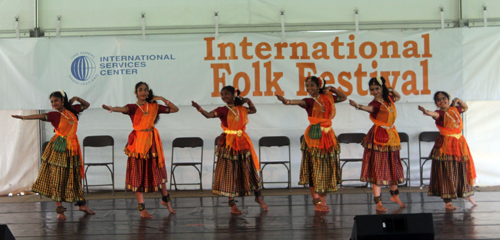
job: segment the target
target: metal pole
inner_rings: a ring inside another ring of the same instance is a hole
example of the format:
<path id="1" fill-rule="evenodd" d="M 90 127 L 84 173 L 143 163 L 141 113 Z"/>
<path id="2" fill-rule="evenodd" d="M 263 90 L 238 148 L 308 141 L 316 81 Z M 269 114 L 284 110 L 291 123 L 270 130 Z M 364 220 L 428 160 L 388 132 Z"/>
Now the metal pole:
<path id="1" fill-rule="evenodd" d="M 463 14 L 463 4 L 462 0 L 459 0 L 459 27 L 464 27 Z"/>
<path id="2" fill-rule="evenodd" d="M 37 0 L 35 0 L 34 5 L 34 22 L 33 37 L 40 37 L 39 19 L 39 1 Z"/>

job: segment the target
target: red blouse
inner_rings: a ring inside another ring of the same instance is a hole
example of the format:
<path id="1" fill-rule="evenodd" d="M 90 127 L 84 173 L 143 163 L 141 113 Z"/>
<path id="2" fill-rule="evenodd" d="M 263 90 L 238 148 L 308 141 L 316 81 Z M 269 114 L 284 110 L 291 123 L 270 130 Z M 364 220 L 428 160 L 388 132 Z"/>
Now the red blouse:
<path id="1" fill-rule="evenodd" d="M 376 100 L 374 100 L 368 104 L 370 105 L 368 106 L 373 106 L 373 112 L 370 113 L 371 117 L 375 119 L 376 119 L 378 114 L 381 107 L 382 106 L 380 102 Z M 393 95 L 389 95 L 389 97 L 394 103 L 394 97 Z"/>
<path id="2" fill-rule="evenodd" d="M 46 121 L 50 122 L 54 128 L 57 128 L 59 126 L 60 118 L 63 117 L 60 112 L 56 111 L 52 111 L 52 112 L 45 113 L 46 119 Z M 72 107 L 77 113 L 83 112 L 84 109 L 82 105 L 78 104 L 72 105 Z"/>

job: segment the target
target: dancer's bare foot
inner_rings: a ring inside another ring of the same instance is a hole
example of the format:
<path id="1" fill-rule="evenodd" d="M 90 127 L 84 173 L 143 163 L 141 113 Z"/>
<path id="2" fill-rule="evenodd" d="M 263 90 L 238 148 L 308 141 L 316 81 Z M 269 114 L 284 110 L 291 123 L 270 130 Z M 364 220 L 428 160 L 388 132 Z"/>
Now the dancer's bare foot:
<path id="1" fill-rule="evenodd" d="M 240 214 L 244 213 L 242 211 L 238 209 L 236 205 L 235 205 L 231 207 L 231 213 L 234 214 Z"/>
<path id="2" fill-rule="evenodd" d="M 141 218 L 152 218 L 152 214 L 151 216 L 147 211 L 148 210 L 144 210 L 140 212 Z"/>
<path id="3" fill-rule="evenodd" d="M 255 197 L 255 202 L 259 203 L 263 210 L 264 209 L 266 211 L 268 211 L 268 207 L 266 203 L 264 202 L 260 196 L 259 197 Z"/>
<path id="4" fill-rule="evenodd" d="M 321 205 L 323 205 L 329 212 L 330 208 L 326 205 L 325 197 L 327 196 L 320 196 L 321 201 Z"/>
<path id="5" fill-rule="evenodd" d="M 64 213 L 58 213 L 57 218 L 59 220 L 66 220 L 66 215 L 65 217 Z"/>
<path id="6" fill-rule="evenodd" d="M 376 211 L 384 212 L 388 211 L 387 210 L 383 205 L 381 201 L 377 203 L 376 206 Z"/>
<path id="7" fill-rule="evenodd" d="M 469 197 L 464 198 L 464 199 L 469 201 L 469 202 L 475 206 L 479 205 L 472 199 L 473 198 L 469 196 Z"/>
<path id="8" fill-rule="evenodd" d="M 162 205 L 167 207 L 169 211 L 169 212 L 174 214 L 176 213 L 172 207 L 170 202 L 166 202 L 162 201 L 161 202 Z"/>
<path id="9" fill-rule="evenodd" d="M 454 205 L 453 206 L 451 202 L 447 203 L 446 202 L 445 208 L 451 210 L 456 210 L 457 209 Z"/>
<path id="10" fill-rule="evenodd" d="M 404 204 L 402 202 L 399 197 L 399 195 L 394 195 L 390 197 L 390 201 L 397 203 L 401 208 L 405 208 L 408 207 Z"/>
<path id="11" fill-rule="evenodd" d="M 88 207 L 87 205 L 82 205 L 84 206 L 79 206 L 79 210 L 84 212 L 89 215 L 95 215 L 95 212 L 91 211 Z"/>
<path id="12" fill-rule="evenodd" d="M 325 207 L 322 203 L 320 204 L 316 204 L 315 207 L 315 211 L 325 212 L 329 212 L 329 209 L 326 205 Z"/>

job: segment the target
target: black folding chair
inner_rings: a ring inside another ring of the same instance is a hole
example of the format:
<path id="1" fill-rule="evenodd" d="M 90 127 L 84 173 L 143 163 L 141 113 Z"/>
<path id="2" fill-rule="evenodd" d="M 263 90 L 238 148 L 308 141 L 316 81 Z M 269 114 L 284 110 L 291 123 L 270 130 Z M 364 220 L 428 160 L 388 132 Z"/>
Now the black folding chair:
<path id="1" fill-rule="evenodd" d="M 114 139 L 110 136 L 105 136 L 88 136 L 84 138 L 83 143 L 83 159 L 85 170 L 85 174 L 84 187 L 86 190 L 87 194 L 89 193 L 88 186 L 112 186 L 112 193 L 114 196 L 114 171 L 115 173 L 114 166 Z M 112 183 L 110 184 L 97 184 L 89 185 L 87 179 L 87 172 L 89 167 L 95 167 L 97 166 L 102 166 L 106 167 L 109 171 L 111 175 L 111 179 Z M 85 154 L 87 147 L 111 147 L 111 154 L 112 152 L 111 162 L 96 162 L 88 163 Z"/>
<path id="2" fill-rule="evenodd" d="M 363 133 L 344 133 L 339 135 L 337 139 L 340 144 L 360 144 L 365 136 L 367 135 Z M 355 179 L 342 179 L 343 172 L 344 166 L 348 163 L 358 162 L 362 162 L 363 158 L 341 158 L 339 155 L 339 162 L 342 163 L 340 171 L 340 175 L 341 181 L 340 187 L 342 188 L 343 184 L 343 182 L 348 181 L 359 181 L 359 178 Z"/>
<path id="3" fill-rule="evenodd" d="M 405 143 L 407 147 L 407 156 L 405 157 L 401 157 L 401 161 L 405 164 L 406 168 L 406 181 L 405 186 L 407 186 L 411 188 L 410 167 L 410 149 L 409 138 L 408 134 L 407 134 L 403 132 L 398 132 L 401 144 Z"/>
<path id="4" fill-rule="evenodd" d="M 422 142 L 427 142 L 431 143 L 436 141 L 437 137 L 441 134 L 438 132 L 423 132 L 419 134 L 419 152 L 420 182 L 420 188 L 422 189 L 424 185 L 423 180 L 430 180 L 430 178 L 424 178 L 423 175 L 423 169 L 426 162 L 433 159 L 428 155 L 426 156 L 428 157 L 422 156 Z M 423 162 L 421 161 L 424 160 Z"/>
<path id="5" fill-rule="evenodd" d="M 260 138 L 259 143 L 259 159 L 261 168 L 260 175 L 263 190 L 264 186 L 263 172 L 264 168 L 268 165 L 273 165 L 280 164 L 286 167 L 288 174 L 288 181 L 286 182 L 281 181 L 275 182 L 266 182 L 271 184 L 288 183 L 288 188 L 291 192 L 291 158 L 290 141 L 288 137 L 284 136 L 266 136 Z M 262 161 L 261 154 L 261 147 L 288 147 L 288 161 Z"/>
<path id="6" fill-rule="evenodd" d="M 176 138 L 172 143 L 171 172 L 170 191 L 173 184 L 176 191 L 178 190 L 177 185 L 200 185 L 200 193 L 202 190 L 202 172 L 203 166 L 202 168 L 203 162 L 203 140 L 198 137 L 185 137 L 181 138 Z M 176 168 L 182 166 L 192 166 L 198 171 L 199 175 L 200 183 L 176 183 L 174 172 Z M 174 152 L 175 148 L 196 148 L 201 146 L 201 157 L 199 162 L 174 162 Z M 199 164 L 199 169 L 198 167 Z"/>

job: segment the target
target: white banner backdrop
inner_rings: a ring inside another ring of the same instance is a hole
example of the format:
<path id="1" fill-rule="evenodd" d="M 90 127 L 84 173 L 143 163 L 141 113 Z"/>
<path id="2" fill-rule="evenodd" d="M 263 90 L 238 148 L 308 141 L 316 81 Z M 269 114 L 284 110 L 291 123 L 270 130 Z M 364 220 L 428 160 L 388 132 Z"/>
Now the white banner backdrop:
<path id="1" fill-rule="evenodd" d="M 118 190 L 124 187 L 126 160 L 123 150 L 128 135 L 132 129 L 130 119 L 122 114 L 110 114 L 99 108 L 102 103 L 121 106 L 135 102 L 134 85 L 139 81 L 146 81 L 157 95 L 163 96 L 180 106 L 180 113 L 164 115 L 157 125 L 163 142 L 167 164 L 170 168 L 171 142 L 175 137 L 201 137 L 204 141 L 203 188 L 211 189 L 213 150 L 213 141 L 221 132 L 219 119 L 206 119 L 190 106 L 191 99 L 198 102 L 208 111 L 223 104 L 217 94 L 224 84 L 235 84 L 256 103 L 258 113 L 251 116 L 247 130 L 258 151 L 258 139 L 263 136 L 287 136 L 291 139 L 292 186 L 298 186 L 301 153 L 299 139 L 308 123 L 305 111 L 299 107 L 283 106 L 273 95 L 282 91 L 287 98 L 306 98 L 302 81 L 309 74 L 322 75 L 332 85 L 338 87 L 359 103 L 366 104 L 372 99 L 366 91 L 369 78 L 378 74 L 388 76 L 389 83 L 404 96 L 397 104 L 398 116 L 396 123 L 398 130 L 409 134 L 412 181 L 413 187 L 419 184 L 418 145 L 418 134 L 423 131 L 438 131 L 431 118 L 422 116 L 416 107 L 420 104 L 429 109 L 436 109 L 431 96 L 436 90 L 444 90 L 465 100 L 473 100 L 469 112 L 465 114 L 466 132 L 477 167 L 479 185 L 500 185 L 499 172 L 487 167 L 492 159 L 500 154 L 500 150 L 484 149 L 483 131 L 476 123 L 478 113 L 489 114 L 483 126 L 498 121 L 498 113 L 490 111 L 492 100 L 499 100 L 500 84 L 497 80 L 500 51 L 500 29 L 450 29 L 431 31 L 364 31 L 357 33 L 288 33 L 286 43 L 282 43 L 279 34 L 220 34 L 217 41 L 211 36 L 189 35 L 148 36 L 145 41 L 140 37 L 108 37 L 0 40 L 0 84 L 6 87 L 2 88 L 0 109 L 50 109 L 48 94 L 62 88 L 71 96 L 79 96 L 91 102 L 91 108 L 82 114 L 78 132 L 81 143 L 87 135 L 111 135 L 115 140 L 116 173 L 115 180 Z M 372 125 L 366 113 L 355 110 L 346 103 L 340 103 L 334 123 L 336 134 L 354 132 L 366 133 Z M 264 173 L 264 180 L 283 181 L 288 176 L 284 168 L 269 166 Z M 178 168 L 175 173 L 180 183 L 198 181 L 195 169 Z M 89 171 L 89 183 L 110 182 L 106 169 L 96 169 Z M 288 158 L 287 150 L 265 149 L 262 153 L 262 160 Z M 193 160 L 199 158 L 199 151 L 176 151 L 175 160 Z M 89 151 L 89 161 L 98 161 L 111 156 L 108 149 Z M 354 146 L 342 146 L 342 157 L 359 156 L 363 153 Z M 345 178 L 359 178 L 360 166 L 351 165 L 345 169 Z M 46 122 L 44 139 L 48 141 L 53 134 L 53 127 Z M 498 146 L 500 142 L 492 139 L 486 146 Z M 428 155 L 431 146 L 424 146 L 423 155 Z M 430 163 L 423 171 L 428 175 Z M 23 156 L 16 156 L 16 161 L 22 161 Z"/>
<path id="2" fill-rule="evenodd" d="M 212 103 L 218 100 L 219 92 L 224 85 L 235 85 L 256 103 L 275 103 L 275 94 L 283 94 L 289 98 L 306 97 L 303 81 L 307 75 L 321 75 L 331 84 L 341 89 L 351 98 L 359 100 L 368 95 L 367 84 L 369 78 L 380 74 L 387 77 L 390 85 L 403 94 L 403 102 L 430 102 L 433 91 L 444 89 L 467 100 L 498 100 L 499 84 L 496 80 L 500 45 L 500 29 L 487 29 L 451 29 L 431 31 L 371 31 L 335 33 L 288 33 L 285 43 L 278 34 L 259 34 L 245 33 L 220 35 L 216 41 L 214 37 L 199 35 L 179 35 L 149 36 L 144 41 L 141 36 L 125 37 L 57 38 L 9 40 L 0 40 L 0 83 L 9 87 L 1 90 L 2 109 L 50 109 L 48 102 L 43 101 L 52 90 L 63 89 L 71 95 L 81 96 L 91 101 L 92 107 L 98 107 L 102 104 L 124 104 L 133 92 L 133 85 L 139 81 L 147 81 L 154 90 L 171 98 L 173 102 L 184 105 L 189 104 L 193 99 L 203 104 Z M 464 91 L 465 86 L 475 91 Z M 187 92 L 192 97 L 186 98 Z"/>

